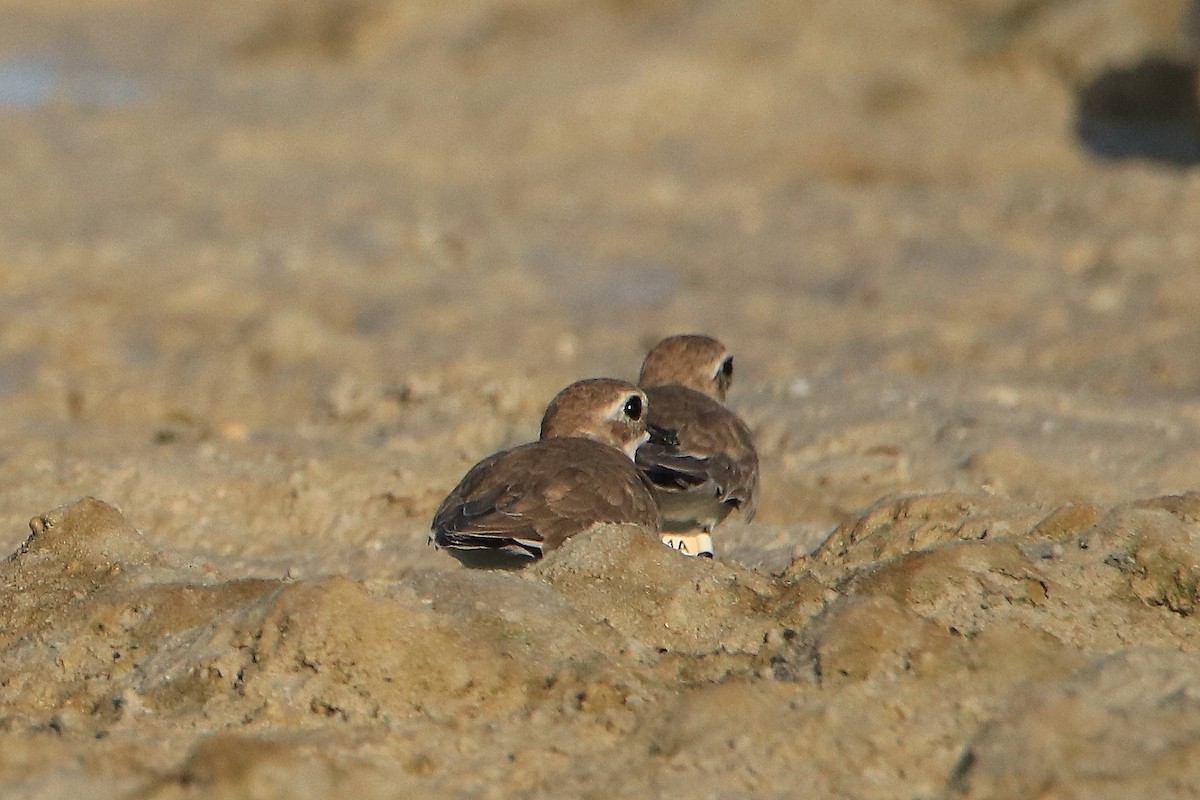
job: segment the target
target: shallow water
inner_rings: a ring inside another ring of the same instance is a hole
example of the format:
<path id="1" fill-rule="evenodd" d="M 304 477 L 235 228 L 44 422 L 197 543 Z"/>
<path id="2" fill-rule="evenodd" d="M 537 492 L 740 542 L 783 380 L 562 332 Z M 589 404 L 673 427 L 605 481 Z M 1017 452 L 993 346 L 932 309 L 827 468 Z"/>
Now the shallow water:
<path id="1" fill-rule="evenodd" d="M 40 56 L 23 56 L 0 61 L 0 108 L 26 111 L 40 109 L 51 103 L 62 103 L 81 109 L 93 109 L 119 107 L 137 101 L 145 94 L 145 88 L 134 80 L 100 68 L 64 68 L 55 58 Z"/>

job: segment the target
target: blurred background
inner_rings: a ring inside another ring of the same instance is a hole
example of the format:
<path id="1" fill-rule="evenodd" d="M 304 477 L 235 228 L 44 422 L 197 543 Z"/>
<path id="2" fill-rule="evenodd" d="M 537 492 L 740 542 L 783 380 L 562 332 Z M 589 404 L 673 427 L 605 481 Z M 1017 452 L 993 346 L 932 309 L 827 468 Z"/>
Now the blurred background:
<path id="1" fill-rule="evenodd" d="M 221 0 L 206 4 L 110 0 L 81 3 L 9 0 L 0 5 L 0 369 L 11 486 L 28 488 L 32 471 L 68 495 L 89 485 L 63 464 L 199 441 L 316 454 L 385 447 L 382 459 L 452 447 L 430 498 L 487 450 L 530 437 L 547 396 L 582 374 L 634 375 L 645 347 L 664 334 L 698 329 L 722 337 L 738 355 L 740 401 L 761 429 L 770 415 L 753 398 L 798 402 L 823 385 L 912 381 L 936 394 L 956 385 L 1002 381 L 1126 398 L 1190 401 L 1200 389 L 1200 169 L 1196 73 L 1200 15 L 1181 0 L 467 0 Z M 119 499 L 137 494 L 110 469 L 90 479 Z M 417 519 L 437 500 L 422 497 L 410 509 Z M 18 531 L 28 507 L 8 512 Z"/>
<path id="2" fill-rule="evenodd" d="M 0 0 L 0 557 L 26 541 L 30 518 L 88 495 L 103 499 L 47 515 L 31 548 L 0 571 L 0 797 L 788 797 L 800 786 L 818 797 L 1197 797 L 1197 742 L 1200 473 L 1200 2 L 1157 0 Z M 635 376 L 647 348 L 666 333 L 713 333 L 736 354 L 730 404 L 754 430 L 763 472 L 758 517 L 718 529 L 715 561 L 684 559 L 618 534 L 582 540 L 522 576 L 471 571 L 426 544 L 432 512 L 474 462 L 534 436 L 548 398 L 581 376 Z"/>

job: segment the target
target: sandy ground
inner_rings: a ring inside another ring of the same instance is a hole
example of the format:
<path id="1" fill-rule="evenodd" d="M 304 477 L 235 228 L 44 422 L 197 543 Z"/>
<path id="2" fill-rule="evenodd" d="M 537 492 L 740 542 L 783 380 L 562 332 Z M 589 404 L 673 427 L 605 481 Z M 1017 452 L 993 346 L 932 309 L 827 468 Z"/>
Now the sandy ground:
<path id="1" fill-rule="evenodd" d="M 0 548 L 15 555 L 0 566 L 0 787 L 3 797 L 440 797 L 1189 798 L 1200 795 L 1200 493 L 1200 159 L 1200 126 L 1180 2 L 1157 0 L 788 1 L 750 0 L 346 0 L 7 2 L 0 14 Z M 720 336 L 738 355 L 731 405 L 754 427 L 765 472 L 759 517 L 718 531 L 716 561 L 687 560 L 624 528 L 597 530 L 523 573 L 469 571 L 424 543 L 438 501 L 476 459 L 534 436 L 542 407 L 558 388 L 581 376 L 634 376 L 646 347 L 666 333 L 696 330 Z"/>

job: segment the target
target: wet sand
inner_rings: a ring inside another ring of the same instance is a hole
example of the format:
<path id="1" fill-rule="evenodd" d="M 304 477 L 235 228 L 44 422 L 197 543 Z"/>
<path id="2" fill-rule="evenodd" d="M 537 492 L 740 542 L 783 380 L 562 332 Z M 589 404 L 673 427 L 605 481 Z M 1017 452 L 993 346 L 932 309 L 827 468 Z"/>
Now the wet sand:
<path id="1" fill-rule="evenodd" d="M 1188 798 L 1200 794 L 1200 643 L 1193 618 L 1200 587 L 1200 179 L 1195 102 L 1176 79 L 1192 78 L 1177 2 L 790 3 L 680 0 L 397 2 L 362 0 L 192 4 L 102 0 L 88 4 L 5 2 L 0 11 L 0 391 L 0 550 L 15 554 L 0 569 L 0 795 L 15 797 L 519 797 Z M 523 572 L 470 571 L 425 544 L 431 513 L 471 463 L 534 436 L 544 403 L 567 382 L 589 375 L 633 378 L 650 343 L 679 331 L 708 331 L 734 349 L 738 370 L 729 402 L 756 432 L 764 490 L 757 518 L 718 529 L 715 561 L 685 559 L 626 529 L 598 529 Z"/>

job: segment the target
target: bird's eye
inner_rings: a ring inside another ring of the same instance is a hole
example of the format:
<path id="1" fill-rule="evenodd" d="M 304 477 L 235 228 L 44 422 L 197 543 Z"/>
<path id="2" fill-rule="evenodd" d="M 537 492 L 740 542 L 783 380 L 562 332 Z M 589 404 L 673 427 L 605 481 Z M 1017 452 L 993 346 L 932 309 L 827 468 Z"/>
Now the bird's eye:
<path id="1" fill-rule="evenodd" d="M 640 420 L 643 412 L 643 404 L 640 396 L 634 395 L 628 398 L 624 406 L 624 413 L 631 419 L 635 421 Z"/>
<path id="2" fill-rule="evenodd" d="M 733 374 L 733 357 L 728 357 L 722 362 L 720 370 L 723 375 L 727 378 L 731 378 Z"/>

